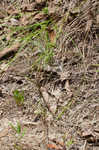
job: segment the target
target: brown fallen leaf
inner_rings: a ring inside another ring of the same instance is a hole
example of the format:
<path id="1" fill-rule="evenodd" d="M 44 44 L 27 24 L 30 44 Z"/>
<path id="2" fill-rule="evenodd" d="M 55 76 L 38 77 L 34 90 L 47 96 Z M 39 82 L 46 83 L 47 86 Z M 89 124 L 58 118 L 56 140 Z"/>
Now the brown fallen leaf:
<path id="1" fill-rule="evenodd" d="M 86 32 L 89 31 L 92 25 L 92 20 L 88 20 L 86 24 L 86 30 L 85 28 Z"/>
<path id="2" fill-rule="evenodd" d="M 7 16 L 7 12 L 4 10 L 6 9 L 0 8 L 0 19 L 2 19 L 6 17 Z"/>
<path id="3" fill-rule="evenodd" d="M 37 4 L 38 3 L 39 4 L 47 0 L 35 0 Z"/>
<path id="4" fill-rule="evenodd" d="M 24 14 L 23 17 L 20 18 L 20 24 L 25 26 L 26 25 L 30 24 L 31 22 L 31 18 L 34 18 L 37 13 L 38 12 L 33 12 L 30 14 Z"/>
<path id="5" fill-rule="evenodd" d="M 8 133 L 8 128 L 5 128 L 7 129 L 2 129 L 4 130 L 0 131 L 0 138 L 1 138 L 7 135 Z"/>
<path id="6" fill-rule="evenodd" d="M 38 20 L 43 19 L 45 15 L 41 12 L 42 13 L 40 13 L 34 16 L 36 17 L 33 18 L 34 22 Z"/>
<path id="7" fill-rule="evenodd" d="M 6 48 L 1 51 L 0 52 L 0 59 L 9 53 L 15 51 L 16 52 L 20 46 L 20 44 L 18 43 L 16 43 L 9 48 L 6 47 Z"/>
<path id="8" fill-rule="evenodd" d="M 18 9 L 17 11 L 15 7 L 11 5 L 12 6 L 8 6 L 7 10 L 7 14 L 13 16 L 14 15 L 18 15 L 20 13 Z"/>
<path id="9" fill-rule="evenodd" d="M 97 20 L 97 24 L 99 24 L 99 15 L 97 15 L 96 20 Z"/>
<path id="10" fill-rule="evenodd" d="M 19 15 L 20 11 L 18 10 L 11 10 L 13 11 L 9 10 L 8 9 L 7 13 L 12 16 L 17 15 Z"/>
<path id="11" fill-rule="evenodd" d="M 66 148 L 63 142 L 56 141 L 55 139 L 51 140 L 55 143 L 51 144 L 47 144 L 47 146 L 48 150 L 66 150 Z"/>
<path id="12" fill-rule="evenodd" d="M 29 24 L 29 21 L 27 20 L 29 20 L 27 16 L 23 16 L 20 20 L 22 26 L 23 24 L 24 26 Z"/>
<path id="13" fill-rule="evenodd" d="M 86 131 L 82 132 L 82 136 L 81 134 L 82 138 L 86 139 L 88 143 L 96 145 L 99 145 L 99 134 L 95 134 L 97 133 L 97 130 L 90 131 L 92 130 L 88 129 L 90 130 L 87 129 Z"/>
<path id="14" fill-rule="evenodd" d="M 50 40 L 52 43 L 55 43 L 56 35 L 54 30 L 50 30 L 48 31 Z"/>
<path id="15" fill-rule="evenodd" d="M 53 113 L 53 112 L 56 108 L 55 104 L 53 109 L 53 104 L 52 107 L 49 103 L 50 99 L 50 96 L 46 89 L 46 88 L 41 87 L 40 90 L 41 95 L 43 99 L 45 105 L 48 110 L 52 115 Z"/>
<path id="16" fill-rule="evenodd" d="M 54 144 L 47 144 L 47 146 L 48 150 L 63 150 L 61 149 L 57 146 Z"/>

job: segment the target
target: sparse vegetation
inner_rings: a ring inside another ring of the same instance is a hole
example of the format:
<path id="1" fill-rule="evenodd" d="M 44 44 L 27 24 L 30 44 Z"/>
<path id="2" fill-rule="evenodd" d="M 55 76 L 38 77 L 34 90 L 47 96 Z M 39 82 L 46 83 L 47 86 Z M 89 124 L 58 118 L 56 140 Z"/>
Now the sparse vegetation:
<path id="1" fill-rule="evenodd" d="M 37 52 L 39 49 L 40 53 L 38 55 L 37 59 L 35 61 L 32 66 L 33 67 L 38 67 L 38 68 L 42 66 L 43 67 L 52 62 L 53 57 L 54 53 L 53 48 L 55 47 L 55 43 L 52 43 L 50 40 L 48 33 L 48 26 L 53 23 L 52 22 L 49 18 L 49 20 L 46 20 L 42 22 L 33 24 L 34 25 L 20 26 L 12 27 L 10 28 L 11 32 L 11 38 L 9 42 L 10 46 L 11 45 L 16 42 L 14 41 L 19 41 L 20 43 L 20 47 L 17 53 L 13 59 L 12 58 L 8 64 L 9 65 L 17 58 L 17 54 L 21 52 L 25 46 L 31 45 L 33 42 L 33 47 L 37 47 Z M 17 36 L 14 36 L 15 35 Z"/>
<path id="2" fill-rule="evenodd" d="M 14 135 L 15 135 L 14 139 L 15 137 L 14 145 L 13 145 L 15 150 L 23 150 L 23 147 L 21 143 L 21 139 L 24 137 L 26 130 L 24 127 L 23 131 L 21 125 L 18 121 L 16 126 L 11 123 L 9 123 L 9 125 L 12 129 L 14 133 L 15 131 Z"/>
<path id="3" fill-rule="evenodd" d="M 11 123 L 9 123 L 10 126 L 15 133 L 15 134 L 19 135 L 17 137 L 19 141 L 24 135 L 26 130 L 25 129 L 22 131 L 21 125 L 18 121 L 16 126 L 15 126 Z"/>
<path id="4" fill-rule="evenodd" d="M 0 150 L 30 150 L 35 149 L 52 150 L 81 149 L 90 149 L 97 145 L 98 139 L 98 129 L 99 87 L 98 81 L 99 79 L 99 46 L 98 41 L 99 37 L 98 33 L 99 15 L 98 0 L 94 1 L 95 0 L 70 0 L 72 1 L 65 0 L 61 1 L 52 0 L 54 1 L 42 0 L 21 0 L 11 1 L 9 0 L 5 3 L 0 2 Z M 16 120 L 22 120 L 22 124 L 19 122 Z M 94 136 L 94 139 L 88 139 Z M 24 129 L 25 126 L 28 132 Z M 13 123 L 17 122 L 16 125 Z"/>
<path id="5" fill-rule="evenodd" d="M 73 144 L 73 140 L 72 139 L 66 142 L 66 147 L 68 147 L 68 148 Z"/>

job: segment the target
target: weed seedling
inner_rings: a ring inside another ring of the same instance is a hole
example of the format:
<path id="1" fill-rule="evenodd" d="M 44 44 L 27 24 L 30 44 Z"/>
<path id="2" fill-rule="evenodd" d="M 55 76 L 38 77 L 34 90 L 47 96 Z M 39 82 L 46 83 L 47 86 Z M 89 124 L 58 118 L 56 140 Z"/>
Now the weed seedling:
<path id="1" fill-rule="evenodd" d="M 69 149 L 72 144 L 73 144 L 73 140 L 71 140 L 73 139 L 69 140 L 66 142 L 66 145 Z"/>
<path id="2" fill-rule="evenodd" d="M 18 136 L 19 140 L 20 139 L 24 136 L 25 132 L 25 129 L 22 131 L 21 125 L 18 121 L 16 126 L 15 126 L 11 123 L 9 124 L 10 126 L 13 130 L 14 132 L 15 130 L 15 132 Z"/>
<path id="3" fill-rule="evenodd" d="M 49 11 L 48 12 L 48 7 L 46 7 L 42 9 L 42 12 L 47 15 L 48 15 Z"/>
<path id="4" fill-rule="evenodd" d="M 16 126 L 15 126 L 11 123 L 9 124 L 12 129 L 15 133 L 15 138 L 16 140 L 14 142 L 14 148 L 17 150 L 22 150 L 23 148 L 22 149 L 21 139 L 24 137 L 26 129 L 24 127 L 23 131 L 21 125 L 18 121 Z"/>
<path id="5" fill-rule="evenodd" d="M 18 106 L 23 105 L 24 101 L 24 92 L 23 91 L 21 92 L 17 90 L 14 90 L 13 94 L 14 96 L 15 101 Z"/>

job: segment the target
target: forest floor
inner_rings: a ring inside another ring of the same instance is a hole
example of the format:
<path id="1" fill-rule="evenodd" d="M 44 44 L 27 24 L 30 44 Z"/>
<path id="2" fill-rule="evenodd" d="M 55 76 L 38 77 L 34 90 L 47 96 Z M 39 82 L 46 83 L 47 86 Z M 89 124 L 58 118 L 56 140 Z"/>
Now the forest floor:
<path id="1" fill-rule="evenodd" d="M 70 0 L 72 1 L 64 0 L 53 0 L 45 1 L 47 0 L 21 1 L 22 0 L 12 1 L 9 0 L 0 2 L 0 150 L 99 150 L 99 4 L 98 0 Z"/>

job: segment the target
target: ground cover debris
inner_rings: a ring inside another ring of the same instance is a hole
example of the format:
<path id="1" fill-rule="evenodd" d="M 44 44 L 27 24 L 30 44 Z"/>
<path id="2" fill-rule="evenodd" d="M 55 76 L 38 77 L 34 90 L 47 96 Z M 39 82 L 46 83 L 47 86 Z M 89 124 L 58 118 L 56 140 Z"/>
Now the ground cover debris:
<path id="1" fill-rule="evenodd" d="M 0 149 L 3 150 L 90 150 L 99 150 L 99 4 L 98 0 L 84 0 L 80 1 L 74 0 L 69 1 L 67 0 L 21 0 L 4 0 L 0 2 Z"/>

